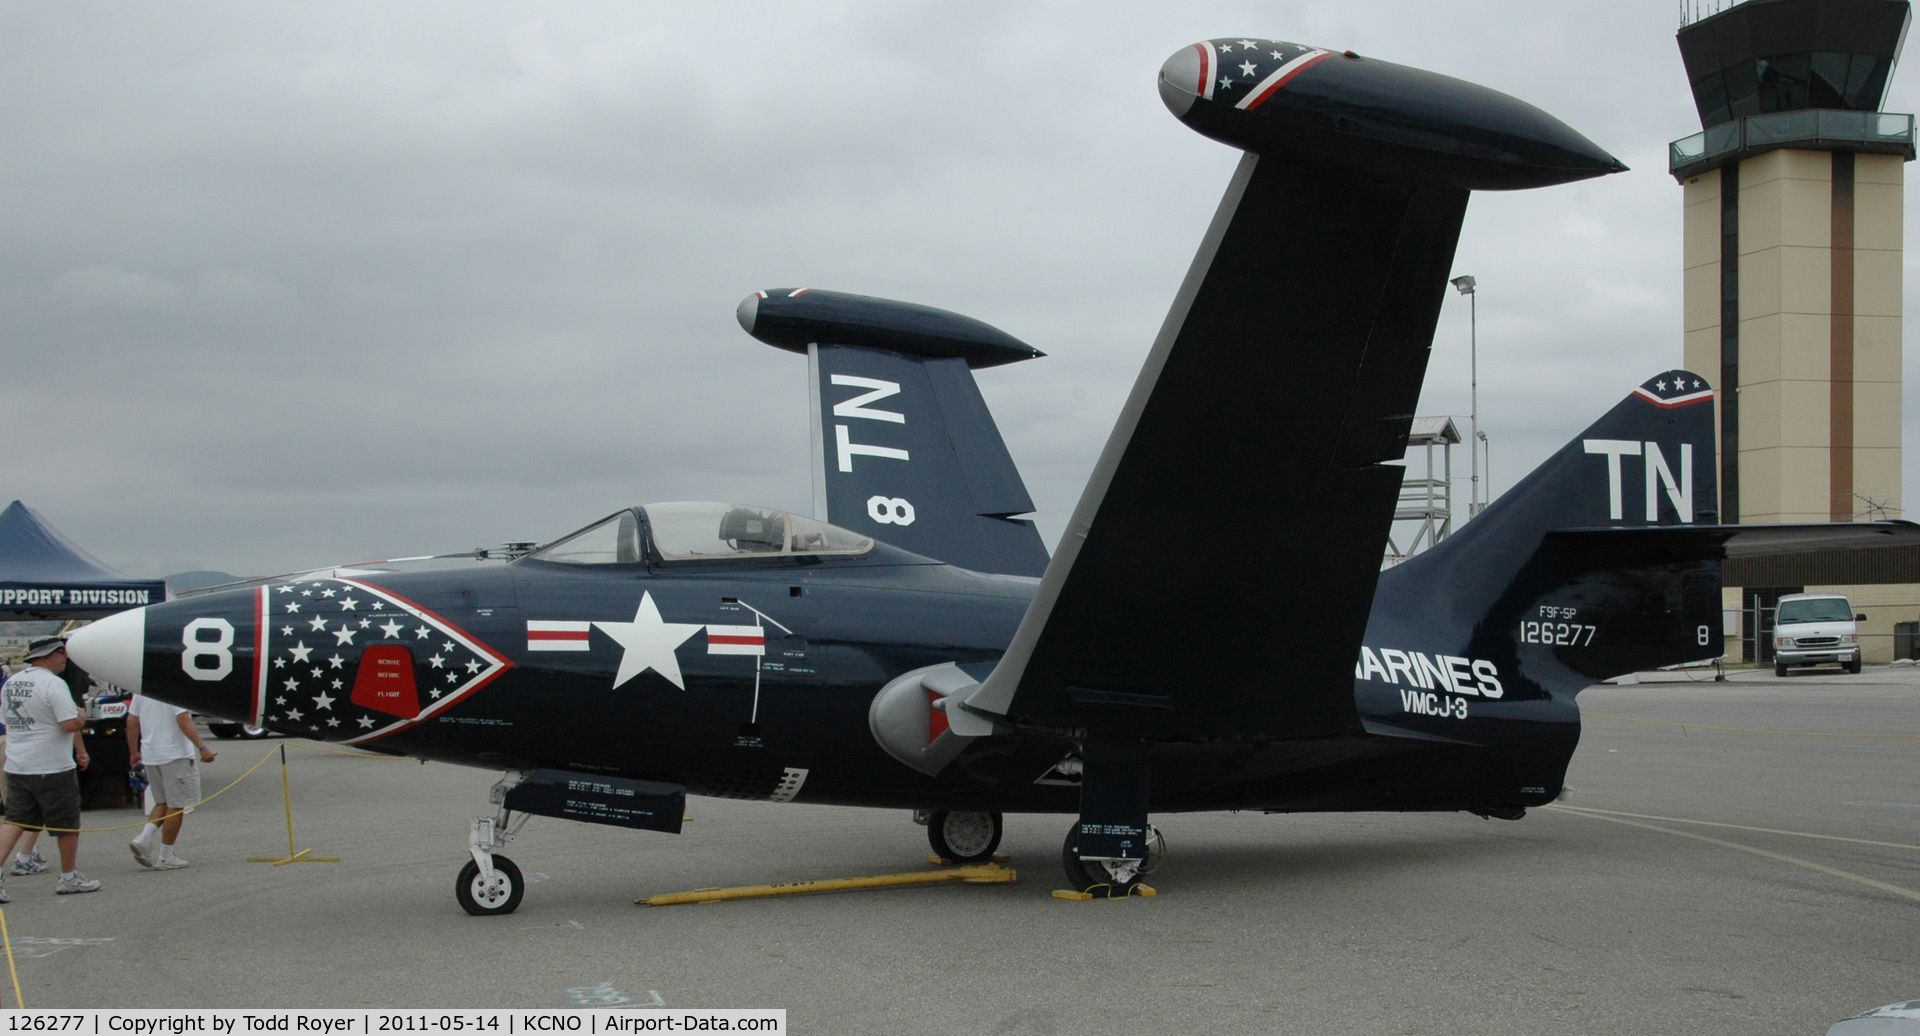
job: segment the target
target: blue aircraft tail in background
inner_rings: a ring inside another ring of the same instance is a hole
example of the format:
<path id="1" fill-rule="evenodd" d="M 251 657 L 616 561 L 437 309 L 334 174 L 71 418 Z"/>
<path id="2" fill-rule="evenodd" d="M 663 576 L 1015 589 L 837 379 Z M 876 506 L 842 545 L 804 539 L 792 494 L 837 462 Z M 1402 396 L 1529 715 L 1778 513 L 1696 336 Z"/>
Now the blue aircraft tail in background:
<path id="1" fill-rule="evenodd" d="M 809 357 L 815 516 L 907 550 L 976 571 L 1038 577 L 1049 557 L 1032 522 L 1017 517 L 1035 508 L 970 371 L 1045 355 L 983 322 L 942 310 L 870 297 L 804 288 L 756 292 L 738 308 L 739 323 L 758 340 Z"/>

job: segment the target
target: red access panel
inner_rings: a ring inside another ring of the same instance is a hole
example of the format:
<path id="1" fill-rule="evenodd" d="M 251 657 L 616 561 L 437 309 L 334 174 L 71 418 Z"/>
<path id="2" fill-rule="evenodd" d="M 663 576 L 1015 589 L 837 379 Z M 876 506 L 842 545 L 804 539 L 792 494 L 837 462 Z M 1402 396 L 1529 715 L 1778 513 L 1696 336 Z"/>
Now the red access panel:
<path id="1" fill-rule="evenodd" d="M 412 659 L 406 646 L 390 645 L 370 645 L 361 658 L 350 700 L 358 706 L 402 717 L 414 717 L 419 711 Z"/>

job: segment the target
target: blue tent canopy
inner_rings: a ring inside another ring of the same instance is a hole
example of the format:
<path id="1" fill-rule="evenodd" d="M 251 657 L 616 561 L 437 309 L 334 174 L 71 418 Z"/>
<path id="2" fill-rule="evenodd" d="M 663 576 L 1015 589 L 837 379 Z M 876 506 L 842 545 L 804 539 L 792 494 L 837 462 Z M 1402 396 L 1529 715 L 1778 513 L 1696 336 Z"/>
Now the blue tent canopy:
<path id="1" fill-rule="evenodd" d="M 74 544 L 32 509 L 17 500 L 0 513 L 0 620 L 96 618 L 166 599 L 165 581 L 134 579 L 109 568 Z"/>

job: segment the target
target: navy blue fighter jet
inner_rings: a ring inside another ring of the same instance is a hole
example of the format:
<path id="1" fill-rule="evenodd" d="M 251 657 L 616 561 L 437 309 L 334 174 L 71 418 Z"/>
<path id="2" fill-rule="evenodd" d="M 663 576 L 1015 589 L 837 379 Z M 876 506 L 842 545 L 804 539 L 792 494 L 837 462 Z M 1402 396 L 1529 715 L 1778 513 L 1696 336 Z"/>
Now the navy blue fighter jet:
<path id="1" fill-rule="evenodd" d="M 924 817 L 935 852 L 961 862 L 990 857 L 1008 811 L 1068 814 L 1062 864 L 1075 887 L 1128 890 L 1157 864 L 1151 814 L 1199 810 L 1450 810 L 1511 819 L 1557 796 L 1580 729 L 1576 692 L 1607 676 L 1721 654 L 1720 559 L 1744 550 L 1914 541 L 1912 525 L 1741 528 L 1716 524 L 1712 389 L 1684 370 L 1653 377 L 1459 532 L 1402 566 L 1379 570 L 1402 478 L 1402 457 L 1469 192 L 1549 186 L 1621 170 L 1619 162 L 1544 112 L 1480 86 L 1368 58 L 1277 41 L 1220 38 L 1180 50 L 1160 70 L 1162 100 L 1192 128 L 1246 152 L 1053 557 L 1020 515 L 1033 509 L 969 373 L 1038 352 L 979 321 L 924 307 L 808 289 L 756 292 L 738 313 L 750 334 L 810 358 L 818 518 L 738 504 L 679 502 L 627 508 L 521 557 L 331 570 L 185 598 L 108 618 L 73 635 L 71 655 L 103 678 L 203 713 L 366 748 L 506 772 L 473 829 L 455 895 L 471 914 L 510 913 L 525 891 L 519 869 L 497 851 L 529 814 L 675 832 L 688 794 L 902 808 Z"/>

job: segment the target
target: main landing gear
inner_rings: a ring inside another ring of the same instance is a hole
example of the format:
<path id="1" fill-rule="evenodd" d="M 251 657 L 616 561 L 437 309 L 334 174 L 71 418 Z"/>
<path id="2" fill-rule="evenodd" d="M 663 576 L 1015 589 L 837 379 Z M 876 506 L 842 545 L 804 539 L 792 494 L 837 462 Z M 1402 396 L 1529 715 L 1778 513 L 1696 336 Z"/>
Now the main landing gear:
<path id="1" fill-rule="evenodd" d="M 935 855 L 958 864 L 972 864 L 990 861 L 1002 838 L 1003 830 L 1002 814 L 973 811 L 934 811 L 926 819 L 930 847 Z"/>
<path id="2" fill-rule="evenodd" d="M 482 916 L 508 914 L 516 909 L 524 896 L 525 881 L 519 868 L 507 857 L 494 853 L 494 849 L 513 841 L 531 814 L 522 813 L 516 820 L 504 804 L 506 792 L 525 778 L 523 774 L 512 774 L 493 785 L 489 799 L 499 807 L 493 817 L 476 818 L 470 825 L 469 851 L 472 858 L 462 867 L 456 879 L 455 895 L 462 908 L 471 915 Z"/>
<path id="3" fill-rule="evenodd" d="M 1157 827 L 1148 826 L 1146 830 L 1146 855 L 1144 859 L 1081 859 L 1077 851 L 1079 827 L 1077 821 L 1068 831 L 1062 849 L 1062 865 L 1072 891 L 1103 894 L 1108 898 L 1124 898 L 1140 885 L 1144 877 L 1157 871 L 1165 857 L 1165 839 Z"/>

